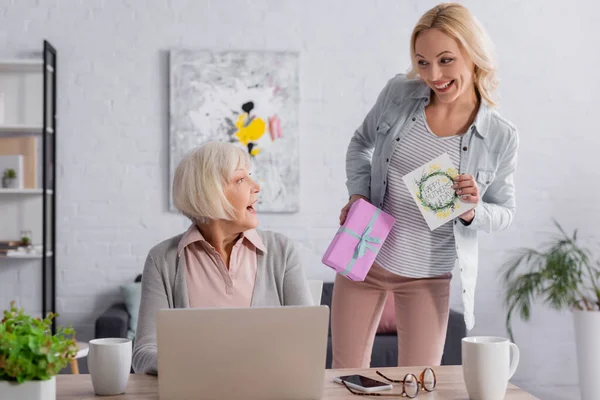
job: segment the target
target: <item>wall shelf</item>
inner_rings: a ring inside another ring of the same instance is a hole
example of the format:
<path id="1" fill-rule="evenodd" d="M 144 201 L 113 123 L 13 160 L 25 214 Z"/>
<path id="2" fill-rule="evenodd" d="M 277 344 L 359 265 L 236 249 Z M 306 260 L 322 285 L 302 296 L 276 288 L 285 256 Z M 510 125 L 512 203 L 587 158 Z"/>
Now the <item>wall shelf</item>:
<path id="1" fill-rule="evenodd" d="M 7 195 L 40 195 L 43 193 L 43 189 L 12 189 L 0 188 L 0 195 L 6 194 Z M 51 190 L 46 190 L 46 194 L 49 195 L 53 195 L 55 191 Z"/>
<path id="2" fill-rule="evenodd" d="M 0 254 L 0 259 L 36 259 L 40 260 L 43 258 L 42 254 L 34 254 L 25 253 L 21 254 L 16 254 L 18 255 L 12 254 L 10 255 Z M 45 257 L 51 257 L 53 256 L 53 252 L 47 252 Z"/>
<path id="3" fill-rule="evenodd" d="M 41 136 L 45 129 L 47 134 L 54 134 L 54 129 L 50 127 L 37 126 L 23 125 L 0 125 L 0 137 L 6 137 L 29 136 Z"/>
<path id="4" fill-rule="evenodd" d="M 3 60 L 0 60 L 0 72 L 13 72 L 17 73 L 22 72 L 39 72 L 43 70 L 45 64 L 43 59 L 7 59 Z M 51 73 L 54 72 L 54 67 L 51 65 L 46 65 L 46 70 Z"/>

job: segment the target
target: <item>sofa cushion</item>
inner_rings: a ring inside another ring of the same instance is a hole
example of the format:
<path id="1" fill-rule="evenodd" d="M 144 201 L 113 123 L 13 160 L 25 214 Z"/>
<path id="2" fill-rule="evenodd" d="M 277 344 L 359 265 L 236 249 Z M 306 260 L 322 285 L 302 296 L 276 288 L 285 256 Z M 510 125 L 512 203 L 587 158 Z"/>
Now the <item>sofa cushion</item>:
<path id="1" fill-rule="evenodd" d="M 123 302 L 114 304 L 97 318 L 95 324 L 95 334 L 94 338 L 127 338 L 128 334 L 129 319 L 130 319 L 126 306 Z"/>
<path id="2" fill-rule="evenodd" d="M 127 337 L 131 339 L 135 338 L 138 319 L 139 310 L 141 301 L 141 282 L 134 282 L 121 286 L 120 288 L 124 298 L 124 302 L 128 313 L 130 317 L 129 321 L 128 332 Z"/>

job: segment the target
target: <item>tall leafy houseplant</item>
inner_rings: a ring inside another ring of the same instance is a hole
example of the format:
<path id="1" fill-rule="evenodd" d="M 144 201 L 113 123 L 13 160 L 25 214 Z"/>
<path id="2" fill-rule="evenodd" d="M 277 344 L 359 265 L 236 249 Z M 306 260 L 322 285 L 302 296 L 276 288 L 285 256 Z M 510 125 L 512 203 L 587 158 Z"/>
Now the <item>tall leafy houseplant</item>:
<path id="1" fill-rule="evenodd" d="M 44 319 L 32 317 L 24 313 L 24 309 L 17 309 L 12 301 L 9 310 L 4 310 L 4 316 L 0 324 L 0 381 L 12 381 L 20 384 L 29 381 L 42 381 L 51 379 L 74 358 L 78 350 L 74 336 L 75 332 L 72 328 L 58 328 L 56 334 L 52 335 L 51 328 L 52 320 L 58 315 L 51 313 Z"/>
<path id="2" fill-rule="evenodd" d="M 592 259 L 591 252 L 579 244 L 576 229 L 572 235 L 568 235 L 558 223 L 553 221 L 559 232 L 554 238 L 539 249 L 524 248 L 518 251 L 515 256 L 506 263 L 503 268 L 502 276 L 505 287 L 505 304 L 507 308 L 506 321 L 506 327 L 512 341 L 514 339 L 511 324 L 511 319 L 514 313 L 518 312 L 522 320 L 528 321 L 530 317 L 532 301 L 538 299 L 555 310 L 590 311 L 600 311 L 600 273 L 599 264 Z"/>
<path id="3" fill-rule="evenodd" d="M 590 251 L 578 243 L 577 230 L 572 235 L 568 235 L 559 224 L 554 222 L 560 233 L 540 249 L 523 249 L 504 266 L 503 279 L 506 287 L 505 302 L 507 307 L 506 326 L 512 341 L 511 317 L 514 312 L 518 312 L 523 320 L 529 320 L 533 299 L 540 299 L 552 308 L 558 310 L 568 309 L 572 311 L 574 327 L 578 374 L 581 400 L 600 400 L 600 381 L 597 376 L 600 366 L 600 271 L 598 262 L 593 261 Z M 519 272 L 519 267 L 523 267 L 525 271 Z"/>

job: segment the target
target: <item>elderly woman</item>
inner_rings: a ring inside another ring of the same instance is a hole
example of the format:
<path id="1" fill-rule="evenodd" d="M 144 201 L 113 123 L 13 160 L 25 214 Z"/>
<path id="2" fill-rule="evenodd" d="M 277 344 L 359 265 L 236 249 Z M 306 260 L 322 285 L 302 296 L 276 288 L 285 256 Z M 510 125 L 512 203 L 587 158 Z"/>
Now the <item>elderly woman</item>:
<path id="1" fill-rule="evenodd" d="M 281 234 L 257 230 L 258 219 L 254 208 L 261 186 L 250 177 L 250 161 L 246 152 L 232 144 L 221 142 L 210 142 L 187 154 L 176 169 L 173 185 L 173 196 L 175 207 L 192 221 L 186 233 L 164 240 L 149 251 L 142 276 L 142 295 L 133 358 L 133 369 L 139 373 L 157 373 L 156 316 L 157 309 L 168 308 L 245 307 L 264 306 L 312 305 L 312 297 L 298 253 L 293 243 Z"/>

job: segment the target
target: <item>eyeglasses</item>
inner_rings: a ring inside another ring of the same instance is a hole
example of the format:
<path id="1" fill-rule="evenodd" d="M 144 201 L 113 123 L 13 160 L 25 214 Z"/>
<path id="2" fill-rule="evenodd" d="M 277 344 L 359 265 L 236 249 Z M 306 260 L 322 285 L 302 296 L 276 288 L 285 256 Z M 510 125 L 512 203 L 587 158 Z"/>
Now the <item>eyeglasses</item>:
<path id="1" fill-rule="evenodd" d="M 432 368 L 425 368 L 419 375 L 419 377 L 411 373 L 405 375 L 402 380 L 395 380 L 386 376 L 379 371 L 375 371 L 378 375 L 390 382 L 402 384 L 402 393 L 369 393 L 361 392 L 351 389 L 343 380 L 342 382 L 348 391 L 355 395 L 366 396 L 399 396 L 411 398 L 415 398 L 418 394 L 420 390 L 431 392 L 435 389 L 437 381 L 436 375 Z"/>

